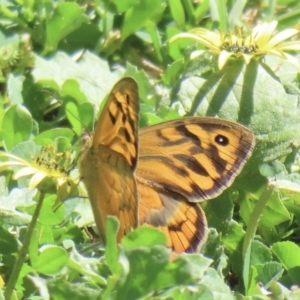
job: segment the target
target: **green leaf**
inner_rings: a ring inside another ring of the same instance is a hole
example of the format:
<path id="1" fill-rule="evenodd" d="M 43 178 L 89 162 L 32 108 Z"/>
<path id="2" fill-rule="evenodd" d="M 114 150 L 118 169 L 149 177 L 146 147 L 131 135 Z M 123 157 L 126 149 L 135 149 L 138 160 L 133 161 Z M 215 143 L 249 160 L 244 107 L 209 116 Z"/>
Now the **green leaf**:
<path id="1" fill-rule="evenodd" d="M 6 111 L 3 118 L 2 129 L 2 134 L 5 146 L 7 150 L 11 150 L 15 145 L 28 139 L 29 139 L 32 129 L 32 118 L 28 110 L 24 107 L 20 105 L 13 105 Z"/>
<path id="2" fill-rule="evenodd" d="M 233 270 L 238 276 L 242 273 L 243 263 L 241 251 L 242 247 L 241 243 L 244 237 L 245 233 L 241 225 L 232 219 L 233 211 L 233 204 L 230 198 L 230 191 L 226 191 L 218 197 L 210 201 L 206 201 L 201 204 L 206 214 L 209 226 L 216 228 L 218 232 L 222 233 L 222 242 L 231 260 Z M 206 253 L 211 257 L 213 257 L 214 253 Z"/>
<path id="3" fill-rule="evenodd" d="M 149 227 L 145 225 L 136 229 L 125 236 L 122 240 L 122 245 L 128 249 L 132 249 L 136 247 L 144 246 L 149 247 L 157 245 L 166 245 L 166 236 L 162 232 L 155 228 Z"/>
<path id="4" fill-rule="evenodd" d="M 236 25 L 238 21 L 241 17 L 244 9 L 247 2 L 245 1 L 238 1 L 234 2 L 230 11 L 228 18 L 229 27 L 231 28 Z"/>
<path id="5" fill-rule="evenodd" d="M 210 0 L 210 10 L 212 21 L 217 22 L 219 23 L 219 27 L 222 32 L 227 32 L 228 28 L 228 20 L 226 3 L 223 1 L 216 0 L 212 0 L 211 2 Z"/>
<path id="6" fill-rule="evenodd" d="M 247 280 L 247 284 L 245 284 L 245 290 L 246 290 L 245 294 L 250 296 L 251 295 L 261 295 L 262 293 L 260 290 L 260 288 L 256 281 L 257 279 L 258 273 L 257 269 L 253 266 L 250 266 L 249 271 L 249 273 L 246 278 Z M 245 278 L 244 280 L 246 281 Z"/>
<path id="7" fill-rule="evenodd" d="M 64 2 L 66 3 L 59 3 L 56 7 L 50 19 L 47 20 L 46 25 L 46 38 L 45 53 L 56 49 L 59 41 L 70 33 L 76 29 L 80 27 L 83 22 L 87 22 L 88 18 L 83 14 L 84 9 L 79 7 L 77 3 Z"/>
<path id="8" fill-rule="evenodd" d="M 1 176 L 0 181 L 0 220 L 8 225 L 19 226 L 25 225 L 29 224 L 31 219 L 31 215 L 26 212 L 27 208 L 31 206 L 36 203 L 32 200 L 36 193 L 36 191 L 29 191 L 28 188 L 15 188 L 8 194 L 6 187 L 5 178 Z M 24 212 L 20 211 L 21 208 L 26 208 Z"/>
<path id="9" fill-rule="evenodd" d="M 162 119 L 152 112 L 144 112 L 146 113 L 142 113 L 140 120 L 140 125 L 141 127 L 145 127 L 160 123 L 162 122 Z"/>
<path id="10" fill-rule="evenodd" d="M 70 258 L 68 263 L 68 267 L 73 271 L 75 271 L 87 277 L 90 283 L 94 283 L 98 285 L 105 286 L 107 282 L 106 281 L 103 277 L 99 275 L 99 267 L 100 269 L 100 274 L 104 272 L 101 269 L 102 265 L 98 258 L 90 257 L 85 256 L 87 255 L 83 255 L 77 251 L 75 243 L 71 240 L 65 240 L 63 244 L 66 249 L 68 249 L 68 251 Z"/>
<path id="11" fill-rule="evenodd" d="M 284 242 L 279 242 L 272 245 L 271 248 L 272 252 L 276 255 L 278 259 L 282 264 L 286 270 L 288 270 L 295 267 L 299 267 L 300 265 L 300 250 L 299 246 L 292 242 L 288 241 Z"/>
<path id="12" fill-rule="evenodd" d="M 73 129 L 77 136 L 80 136 L 82 133 L 82 124 L 78 121 L 80 120 L 79 109 L 73 102 L 68 102 L 66 106 L 66 115 L 71 124 Z"/>
<path id="13" fill-rule="evenodd" d="M 108 216 L 107 221 L 106 236 L 107 240 L 106 241 L 105 256 L 107 263 L 107 264 L 111 270 L 115 273 L 119 273 L 121 270 L 121 266 L 118 260 L 118 256 L 119 252 L 118 253 L 117 238 L 117 233 L 119 229 L 119 222 L 117 218 L 112 216 Z"/>
<path id="14" fill-rule="evenodd" d="M 132 249 L 126 252 L 129 262 L 129 273 L 123 285 L 117 290 L 116 299 L 136 299 L 143 296 L 147 295 L 151 290 L 155 289 L 155 284 L 152 283 L 158 275 L 166 266 L 168 264 L 170 251 L 164 247 L 160 246 L 156 246 L 149 248 L 143 247 Z M 177 276 L 181 276 L 178 273 Z"/>
<path id="15" fill-rule="evenodd" d="M 177 256 L 175 260 L 168 263 L 164 269 L 158 274 L 154 281 L 154 290 L 167 288 L 173 286 L 194 284 L 204 277 L 207 271 L 210 269 L 209 266 L 213 261 L 199 254 L 183 254 L 178 256 Z"/>
<path id="16" fill-rule="evenodd" d="M 63 97 L 69 96 L 70 97 L 77 100 L 78 104 L 82 104 L 82 103 L 87 101 L 87 99 L 83 92 L 80 89 L 79 82 L 73 79 L 67 79 L 63 84 L 61 93 Z"/>
<path id="17" fill-rule="evenodd" d="M 15 253 L 18 251 L 18 243 L 14 236 L 2 227 L 0 225 L 0 253 L 4 255 Z"/>
<path id="18" fill-rule="evenodd" d="M 222 234 L 218 234 L 218 232 L 213 228 L 209 228 L 208 236 L 206 241 L 205 241 L 204 245 L 201 249 L 201 253 L 204 255 L 213 259 L 212 267 L 214 267 L 220 274 L 225 271 L 228 265 L 228 256 L 224 253 L 225 251 L 224 246 L 222 243 Z"/>
<path id="19" fill-rule="evenodd" d="M 287 176 L 282 178 L 282 177 L 277 180 L 276 179 L 276 184 L 280 191 L 282 202 L 290 213 L 292 213 L 298 216 L 300 216 L 300 209 L 299 205 L 300 201 L 300 182 L 296 176 Z"/>
<path id="20" fill-rule="evenodd" d="M 289 213 L 283 204 L 281 199 L 281 195 L 278 192 L 274 191 L 271 195 L 267 202 L 266 206 L 264 207 L 263 214 L 260 218 L 259 222 L 259 226 L 261 226 L 270 229 L 279 224 L 290 219 L 291 218 Z M 241 201 L 240 202 L 241 209 L 240 213 L 244 220 L 246 224 L 248 224 L 251 213 L 257 204 L 258 197 L 261 191 L 259 191 L 257 196 L 253 194 L 246 198 Z"/>
<path id="21" fill-rule="evenodd" d="M 14 155 L 27 161 L 32 161 L 33 158 L 40 153 L 40 151 L 41 147 L 36 145 L 33 141 L 28 141 L 17 144 L 12 150 L 11 153 Z"/>
<path id="22" fill-rule="evenodd" d="M 168 2 L 171 13 L 174 20 L 179 28 L 182 28 L 185 24 L 185 13 L 182 5 L 181 0 L 169 0 Z"/>
<path id="23" fill-rule="evenodd" d="M 56 279 L 54 279 L 47 282 L 47 285 L 49 289 L 49 293 L 51 294 L 51 299 L 56 300 L 68 299 L 79 300 L 98 300 L 99 298 L 100 292 L 90 288 L 84 286 L 71 284 L 71 283 L 64 279 L 60 278 Z"/>
<path id="24" fill-rule="evenodd" d="M 37 136 L 36 135 L 35 142 L 38 144 L 43 144 L 43 140 L 49 140 L 54 141 L 58 138 L 56 137 L 64 137 L 68 139 L 68 140 L 72 140 L 74 136 L 74 134 L 70 129 L 66 128 L 56 128 L 54 129 L 48 130 L 41 133 Z"/>
<path id="25" fill-rule="evenodd" d="M 125 76 L 133 77 L 134 79 L 137 83 L 138 84 L 139 96 L 143 101 L 143 102 L 147 102 L 149 94 L 152 92 L 153 88 L 145 71 L 144 70 L 140 70 L 136 67 L 128 63 L 127 65 L 126 72 L 124 75 Z"/>
<path id="26" fill-rule="evenodd" d="M 39 223 L 45 225 L 57 225 L 61 223 L 63 221 L 64 217 L 64 208 L 65 207 L 61 206 L 54 211 L 53 212 L 53 207 L 55 203 L 56 197 L 56 195 L 48 195 L 44 200 L 43 205 L 40 212 L 38 220 Z"/>
<path id="27" fill-rule="evenodd" d="M 146 0 L 138 3 L 126 11 L 121 31 L 121 36 L 123 41 L 131 34 L 145 26 L 148 21 L 152 21 L 156 24 L 161 18 L 163 12 L 166 6 L 161 1 L 157 0 Z"/>
<path id="28" fill-rule="evenodd" d="M 183 54 L 186 50 L 185 49 L 190 45 L 194 44 L 194 42 L 189 39 L 179 39 L 171 43 L 169 41 L 168 46 L 168 55 L 170 55 L 173 59 L 174 60 L 182 59 Z M 177 27 L 168 26 L 166 32 L 166 36 L 167 40 L 168 40 L 175 35 L 180 33 L 180 32 L 177 28 Z"/>
<path id="29" fill-rule="evenodd" d="M 295 266 L 297 267 L 294 267 L 288 270 L 288 278 L 289 276 L 293 284 L 299 284 L 300 282 L 300 266 Z"/>
<path id="30" fill-rule="evenodd" d="M 38 241 L 40 245 L 47 244 L 51 244 L 55 243 L 54 237 L 53 234 L 54 227 L 50 225 L 49 226 L 40 224 L 38 223 L 36 227 L 38 231 Z"/>
<path id="31" fill-rule="evenodd" d="M 94 125 L 94 109 L 91 103 L 87 102 L 83 103 L 82 104 L 77 106 L 72 102 L 68 102 L 66 106 L 66 115 L 68 119 L 72 125 L 73 129 L 78 136 L 81 137 L 84 132 L 88 132 L 88 127 L 89 129 L 93 123 Z M 93 129 L 95 128 L 90 128 Z"/>
<path id="32" fill-rule="evenodd" d="M 204 277 L 200 280 L 201 285 L 203 285 L 208 289 L 210 290 L 213 295 L 212 299 L 216 299 L 233 300 L 235 299 L 226 283 L 225 285 L 223 280 L 219 275 L 215 269 L 209 268 L 206 273 Z M 203 297 L 199 299 L 206 299 L 203 295 Z M 201 286 L 199 288 L 201 291 Z"/>
<path id="33" fill-rule="evenodd" d="M 49 80 L 53 80 L 58 86 L 63 87 L 66 81 L 71 79 L 72 80 L 78 82 L 79 87 L 76 87 L 75 92 L 79 88 L 82 94 L 92 103 L 99 109 L 100 104 L 116 82 L 122 75 L 125 72 L 121 69 L 116 73 L 111 72 L 108 62 L 99 58 L 87 50 L 81 57 L 79 61 L 75 62 L 71 57 L 62 52 L 56 52 L 54 56 L 50 59 L 46 59 L 40 56 L 36 56 L 35 61 L 35 67 L 32 72 L 34 79 L 42 85 L 45 81 L 46 87 Z M 81 95 L 79 99 L 83 98 Z"/>
<path id="34" fill-rule="evenodd" d="M 162 44 L 158 29 L 157 28 L 155 25 L 155 23 L 151 21 L 148 21 L 146 24 L 146 29 L 150 36 L 156 53 L 158 59 L 161 64 L 163 61 L 163 55 L 161 50 L 162 48 Z"/>
<path id="35" fill-rule="evenodd" d="M 179 77 L 180 73 L 183 69 L 184 64 L 184 60 L 181 58 L 172 63 L 173 64 L 168 65 L 164 73 L 164 74 L 161 75 L 161 77 L 165 85 L 171 86 Z"/>
<path id="36" fill-rule="evenodd" d="M 258 272 L 257 283 L 262 283 L 265 287 L 269 287 L 269 284 L 273 281 L 278 281 L 282 275 L 284 271 L 284 270 L 281 264 L 277 262 L 267 262 L 262 265 L 262 268 L 260 272 Z"/>
<path id="37" fill-rule="evenodd" d="M 138 3 L 138 0 L 126 0 L 122 1 L 116 0 L 111 0 L 106 2 L 113 5 L 115 7 L 116 11 L 116 12 L 121 13 L 125 12 L 129 9 L 134 5 Z"/>
<path id="38" fill-rule="evenodd" d="M 264 245 L 264 244 L 256 240 L 252 242 L 251 247 L 251 259 L 250 263 L 251 265 L 260 264 L 264 264 L 271 261 L 272 259 L 272 254 L 268 247 Z"/>
<path id="39" fill-rule="evenodd" d="M 263 163 L 260 167 L 259 169 L 261 174 L 266 177 L 271 177 L 279 174 L 286 171 L 284 164 L 277 160 L 267 163 Z"/>
<path id="40" fill-rule="evenodd" d="M 54 140 L 54 144 L 55 148 L 58 153 L 66 151 L 69 151 L 71 149 L 72 145 L 69 139 L 68 139 L 64 137 L 59 137 Z"/>
<path id="41" fill-rule="evenodd" d="M 23 102 L 22 90 L 23 88 L 23 83 L 25 79 L 25 77 L 23 76 L 15 76 L 12 74 L 11 73 L 8 79 L 7 86 L 7 87 L 11 103 L 14 104 L 22 104 Z"/>
<path id="42" fill-rule="evenodd" d="M 94 218 L 92 210 L 90 203 L 88 199 L 76 198 L 72 198 L 64 202 L 65 215 L 65 219 L 70 218 L 72 219 L 75 213 L 76 217 L 73 222 L 77 226 L 81 228 L 82 227 L 88 226 L 90 224 L 94 222 Z"/>
<path id="43" fill-rule="evenodd" d="M 201 4 L 196 7 L 194 12 L 195 22 L 198 23 L 202 20 L 205 15 L 209 13 L 209 7 L 210 9 L 209 3 L 210 5 L 210 0 L 204 0 Z"/>
<path id="44" fill-rule="evenodd" d="M 32 274 L 34 271 L 34 269 L 30 266 L 26 264 L 23 264 L 22 269 L 19 275 L 18 280 L 15 286 L 15 288 L 18 292 L 19 291 L 23 290 L 24 286 L 24 282 L 28 281 L 26 279 L 26 278 L 31 275 L 28 274 Z M 17 297 L 13 299 L 19 299 Z"/>
<path id="45" fill-rule="evenodd" d="M 180 286 L 171 289 L 167 289 L 163 294 L 162 298 L 164 299 L 168 299 L 189 300 L 215 300 L 215 299 L 211 290 L 204 285 L 202 284 L 198 284 L 196 289 L 194 286 L 184 288 Z"/>
<path id="46" fill-rule="evenodd" d="M 55 246 L 46 246 L 41 249 L 41 253 L 40 253 L 35 261 L 32 261 L 32 265 L 36 271 L 37 271 L 46 275 L 53 275 L 58 272 L 61 271 L 62 268 L 67 265 L 69 258 L 67 251 L 61 247 Z"/>

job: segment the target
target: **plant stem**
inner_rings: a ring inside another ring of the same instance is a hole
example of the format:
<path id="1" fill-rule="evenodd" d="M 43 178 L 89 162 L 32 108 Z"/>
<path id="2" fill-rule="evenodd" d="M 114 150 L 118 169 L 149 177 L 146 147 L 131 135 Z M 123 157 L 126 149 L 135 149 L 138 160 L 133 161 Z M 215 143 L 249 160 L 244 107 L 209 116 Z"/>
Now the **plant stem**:
<path id="1" fill-rule="evenodd" d="M 44 197 L 45 196 L 44 192 L 40 192 L 40 196 L 35 210 L 33 215 L 23 242 L 23 244 L 19 252 L 19 254 L 16 260 L 13 268 L 12 273 L 9 279 L 4 293 L 5 299 L 10 299 L 21 270 L 27 255 L 30 242 L 40 211 L 43 203 Z"/>
<path id="2" fill-rule="evenodd" d="M 244 239 L 243 248 L 243 253 L 242 251 L 244 261 L 243 272 L 244 283 L 246 294 L 247 296 L 247 293 L 249 282 L 250 263 L 251 247 L 252 242 L 254 239 L 259 221 L 263 211 L 269 199 L 273 192 L 275 186 L 272 184 L 270 182 L 260 196 L 256 205 L 250 217 Z"/>

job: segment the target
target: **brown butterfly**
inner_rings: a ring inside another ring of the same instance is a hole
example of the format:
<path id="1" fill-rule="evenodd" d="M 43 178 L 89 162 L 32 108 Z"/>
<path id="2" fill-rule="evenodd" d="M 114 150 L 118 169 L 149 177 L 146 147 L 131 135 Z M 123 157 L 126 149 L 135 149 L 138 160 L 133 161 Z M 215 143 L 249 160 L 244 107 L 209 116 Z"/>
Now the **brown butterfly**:
<path id="1" fill-rule="evenodd" d="M 81 175 L 87 189 L 93 210 L 95 219 L 101 237 L 105 242 L 106 219 L 108 215 L 117 216 L 120 222 L 120 229 L 118 233 L 118 242 L 125 235 L 140 224 L 145 223 L 157 227 L 165 233 L 169 246 L 176 252 L 195 252 L 206 237 L 207 225 L 205 214 L 197 202 L 213 198 L 217 196 L 232 183 L 234 179 L 239 173 L 252 152 L 256 140 L 252 132 L 239 124 L 216 118 L 202 117 L 192 117 L 168 122 L 141 129 L 138 135 L 138 121 L 139 105 L 138 88 L 136 82 L 131 78 L 123 78 L 112 89 L 98 122 L 93 138 L 87 141 L 82 153 L 79 167 Z"/>

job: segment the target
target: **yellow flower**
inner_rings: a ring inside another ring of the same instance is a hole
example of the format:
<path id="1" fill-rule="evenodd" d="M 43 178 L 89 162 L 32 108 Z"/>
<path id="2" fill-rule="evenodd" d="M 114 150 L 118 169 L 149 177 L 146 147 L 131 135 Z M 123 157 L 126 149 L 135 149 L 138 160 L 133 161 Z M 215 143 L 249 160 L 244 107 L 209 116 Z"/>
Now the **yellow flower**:
<path id="1" fill-rule="evenodd" d="M 56 185 L 56 189 L 57 197 L 56 204 L 64 200 L 71 195 L 74 190 L 78 187 L 79 193 L 83 195 L 86 194 L 82 186 L 77 179 L 72 178 L 69 174 L 73 168 L 73 163 L 71 159 L 71 155 L 69 152 L 55 153 L 53 146 L 46 146 L 41 149 L 39 156 L 35 157 L 29 162 L 17 156 L 4 152 L 0 152 L 0 157 L 9 158 L 10 160 L 6 162 L 2 162 L 0 165 L 0 172 L 13 167 L 19 167 L 18 170 L 14 174 L 13 179 L 17 180 L 25 176 L 31 176 L 29 183 L 29 189 L 40 188 L 42 183 L 43 189 L 47 187 L 51 188 L 52 184 Z"/>
<path id="2" fill-rule="evenodd" d="M 269 23 L 264 23 L 255 27 L 248 36 L 243 36 L 242 28 L 238 28 L 234 32 L 230 31 L 229 33 L 225 34 L 221 32 L 217 33 L 201 28 L 197 28 L 193 29 L 187 33 L 183 33 L 176 35 L 170 39 L 170 42 L 183 38 L 190 38 L 210 49 L 208 50 L 198 50 L 191 53 L 191 60 L 206 52 L 209 52 L 214 55 L 218 55 L 218 65 L 220 69 L 222 69 L 230 57 L 243 57 L 246 63 L 248 64 L 252 58 L 262 56 L 268 54 L 275 55 L 287 60 L 299 67 L 299 61 L 293 56 L 285 52 L 288 51 L 295 51 L 300 50 L 300 41 L 292 41 L 286 42 L 286 40 L 299 33 L 297 29 L 286 29 L 274 35 L 274 34 L 278 21 L 273 21 Z"/>

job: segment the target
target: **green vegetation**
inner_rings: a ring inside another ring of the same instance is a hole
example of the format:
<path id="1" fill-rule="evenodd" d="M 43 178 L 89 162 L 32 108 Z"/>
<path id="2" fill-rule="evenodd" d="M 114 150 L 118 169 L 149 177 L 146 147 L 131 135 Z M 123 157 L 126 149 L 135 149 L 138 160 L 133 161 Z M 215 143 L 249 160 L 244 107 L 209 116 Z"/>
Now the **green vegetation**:
<path id="1" fill-rule="evenodd" d="M 193 51 L 203 49 L 192 40 L 182 38 L 168 44 L 169 38 L 199 26 L 214 32 L 233 30 L 238 27 L 249 33 L 255 25 L 264 22 L 278 21 L 277 30 L 282 31 L 288 28 L 299 28 L 300 3 L 292 0 L 231 1 L 151 0 L 48 1 L 0 0 L 0 145 L 3 150 L 30 163 L 41 164 L 46 161 L 45 172 L 49 172 L 49 178 L 34 177 L 28 168 L 20 174 L 20 165 L 2 154 L 0 168 L 0 299 L 85 299 L 217 299 L 300 299 L 300 244 L 300 163 L 299 148 L 300 142 L 299 67 L 290 63 L 291 59 L 268 55 L 251 59 L 248 65 L 243 59 L 231 57 L 220 71 L 217 58 L 206 53 L 192 60 L 188 58 Z M 257 141 L 253 155 L 232 186 L 216 199 L 200 203 L 208 218 L 209 236 L 200 254 L 183 254 L 171 259 L 162 232 L 142 226 L 124 238 L 120 247 L 115 238 L 118 222 L 114 217 L 109 219 L 107 233 L 108 239 L 106 247 L 93 242 L 85 228 L 94 221 L 87 199 L 78 197 L 78 189 L 72 180 L 58 182 L 61 193 L 57 194 L 57 177 L 50 178 L 53 167 L 57 167 L 74 178 L 79 178 L 71 162 L 78 156 L 78 141 L 85 127 L 92 131 L 95 118 L 105 97 L 117 80 L 125 76 L 131 76 L 138 82 L 141 104 L 140 127 L 182 117 L 187 115 L 220 117 L 242 123 L 255 133 Z M 57 153 L 68 153 L 68 157 L 58 159 Z M 294 57 L 299 59 L 298 52 L 288 52 Z M 38 189 L 27 188 L 38 184 Z"/>

